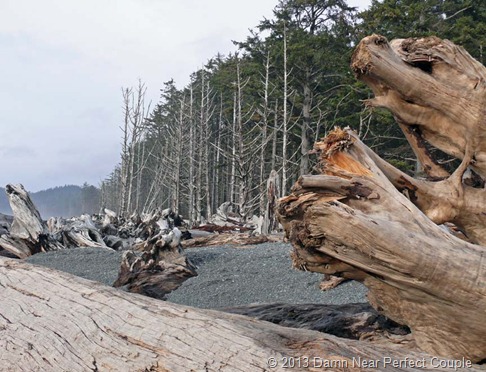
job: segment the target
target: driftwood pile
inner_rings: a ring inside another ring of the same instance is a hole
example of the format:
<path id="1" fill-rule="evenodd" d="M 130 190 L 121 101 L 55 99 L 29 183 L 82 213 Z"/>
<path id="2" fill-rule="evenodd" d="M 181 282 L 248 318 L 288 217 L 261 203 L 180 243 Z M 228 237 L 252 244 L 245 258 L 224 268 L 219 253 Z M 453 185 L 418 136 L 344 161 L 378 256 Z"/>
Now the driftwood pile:
<path id="1" fill-rule="evenodd" d="M 272 171 L 271 175 L 267 183 L 267 203 L 264 215 L 259 217 L 254 215 L 251 219 L 244 221 L 236 213 L 232 212 L 233 205 L 229 202 L 225 202 L 218 207 L 216 213 L 206 222 L 198 226 L 193 227 L 193 230 L 212 233 L 186 240 L 183 243 L 184 248 L 201 246 L 224 245 L 252 245 L 270 242 L 282 241 L 282 236 L 278 234 L 279 224 L 276 218 L 275 209 L 277 203 L 278 189 L 276 172 Z"/>
<path id="2" fill-rule="evenodd" d="M 485 371 L 486 353 L 486 190 L 484 186 L 486 178 L 486 69 L 463 50 L 448 41 L 432 38 L 387 41 L 384 37 L 373 35 L 362 40 L 353 55 L 352 68 L 358 78 L 370 86 L 376 96 L 366 104 L 372 107 L 383 107 L 392 111 L 423 168 L 428 179 L 415 179 L 388 164 L 363 143 L 352 130 L 337 129 L 314 147 L 320 156 L 319 174 L 300 178 L 290 195 L 280 199 L 277 206 L 279 219 L 294 247 L 293 264 L 299 268 L 363 282 L 369 289 L 368 299 L 376 312 L 361 316 L 365 326 L 333 313 L 344 309 L 327 309 L 328 316 L 338 319 L 353 338 L 366 339 L 368 330 L 380 330 L 380 313 L 400 324 L 374 342 L 344 339 L 308 330 L 292 329 L 234 314 L 188 308 L 125 292 L 51 270 L 0 257 L 0 350 L 0 364 L 4 370 L 49 370 L 232 371 L 236 370 L 427 371 Z M 107 247 L 107 242 L 91 230 L 99 221 L 85 220 L 72 226 L 71 235 L 54 220 L 47 227 L 35 212 L 23 188 L 9 185 L 7 189 L 16 218 L 0 238 L 0 247 L 20 257 L 88 241 Z M 175 228 L 169 232 L 159 217 L 146 224 L 134 215 L 140 253 L 125 254 L 124 279 L 119 284 L 149 295 L 160 288 L 136 271 L 142 268 L 180 273 L 182 280 L 192 273 L 192 268 L 178 256 L 180 235 Z M 321 327 L 329 332 L 333 327 L 300 307 L 277 306 L 234 310 L 285 325 L 290 313 L 295 318 L 294 326 Z M 438 149 L 461 162 L 452 174 L 435 162 L 430 148 Z M 114 231 L 121 240 L 131 238 L 131 227 L 123 234 L 108 212 L 104 217 L 105 236 Z M 453 223 L 469 241 L 462 240 L 445 230 L 444 225 Z M 348 310 L 357 315 L 359 307 Z M 138 288 L 148 283 L 145 292 Z"/>
<path id="3" fill-rule="evenodd" d="M 114 285 L 130 291 L 165 300 L 165 295 L 180 286 L 187 278 L 197 275 L 195 269 L 182 253 L 181 241 L 183 237 L 190 235 L 183 226 L 183 221 L 170 210 L 157 210 L 150 214 L 142 217 L 134 213 L 129 219 L 120 218 L 112 211 L 105 209 L 105 214 L 94 216 L 85 215 L 67 220 L 60 218 L 51 218 L 45 223 L 22 185 L 7 185 L 6 190 L 14 216 L 10 225 L 5 218 L 1 226 L 0 247 L 11 257 L 24 258 L 37 253 L 76 247 L 93 247 L 104 249 L 124 250 L 118 278 Z"/>

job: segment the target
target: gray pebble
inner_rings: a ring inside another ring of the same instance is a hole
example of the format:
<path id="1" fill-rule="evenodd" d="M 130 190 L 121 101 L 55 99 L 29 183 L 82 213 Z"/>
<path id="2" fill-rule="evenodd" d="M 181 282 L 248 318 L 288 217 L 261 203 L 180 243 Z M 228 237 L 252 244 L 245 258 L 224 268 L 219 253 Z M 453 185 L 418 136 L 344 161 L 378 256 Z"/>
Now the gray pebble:
<path id="1" fill-rule="evenodd" d="M 218 246 L 214 247 L 191 248 L 185 251 L 190 260 L 197 266 L 198 276 L 188 280 L 179 288 L 168 296 L 168 301 L 196 307 L 213 309 L 251 304 L 279 302 L 291 304 L 306 303 L 337 304 L 366 302 L 366 288 L 359 283 L 351 281 L 343 284 L 334 289 L 324 292 L 318 288 L 322 274 L 299 271 L 291 267 L 290 253 L 291 245 L 282 243 L 266 243 L 251 247 Z M 110 285 L 116 280 L 121 259 L 121 252 L 100 248 L 76 248 L 34 255 L 25 260 L 28 262 L 53 268 Z"/>

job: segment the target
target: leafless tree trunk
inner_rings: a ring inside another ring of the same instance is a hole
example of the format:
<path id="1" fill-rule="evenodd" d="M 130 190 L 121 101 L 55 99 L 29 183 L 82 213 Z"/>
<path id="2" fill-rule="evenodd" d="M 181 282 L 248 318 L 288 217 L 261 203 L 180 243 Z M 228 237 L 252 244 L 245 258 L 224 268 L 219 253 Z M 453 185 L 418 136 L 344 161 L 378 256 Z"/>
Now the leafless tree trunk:
<path id="1" fill-rule="evenodd" d="M 285 195 L 287 192 L 288 174 L 287 174 L 289 166 L 288 161 L 288 148 L 287 150 L 288 142 L 288 110 L 287 103 L 289 94 L 288 93 L 289 88 L 288 85 L 288 78 L 290 74 L 287 67 L 287 61 L 288 57 L 287 52 L 287 40 L 286 25 L 284 25 L 283 44 L 284 45 L 283 52 L 284 63 L 283 74 L 284 81 L 283 88 L 283 115 L 282 119 L 283 121 L 282 144 L 282 195 Z"/>
<path id="2" fill-rule="evenodd" d="M 278 100 L 276 100 L 275 102 L 275 106 L 274 113 L 275 111 L 274 120 L 274 127 L 272 133 L 272 151 L 271 162 L 270 166 L 272 170 L 277 168 L 276 157 L 277 159 L 277 147 L 278 131 L 279 125 L 278 118 L 279 120 L 278 109 Z"/>
<path id="3" fill-rule="evenodd" d="M 267 52 L 265 63 L 265 72 L 263 84 L 264 89 L 263 94 L 263 103 L 261 119 L 262 129 L 260 148 L 259 189 L 260 196 L 259 207 L 260 215 L 264 215 L 266 199 L 265 196 L 265 187 L 266 163 L 266 155 L 267 145 L 269 141 L 268 130 L 269 102 L 270 64 L 270 54 L 271 53 Z"/>
<path id="4" fill-rule="evenodd" d="M 184 96 L 180 101 L 178 120 L 176 124 L 175 132 L 174 155 L 174 172 L 173 179 L 171 209 L 176 213 L 180 212 L 179 211 L 181 188 L 181 180 L 182 162 L 184 142 L 184 135 L 183 133 L 185 128 L 184 121 L 184 115 L 185 105 Z"/>
<path id="5" fill-rule="evenodd" d="M 142 171 L 143 167 L 142 165 L 143 159 L 137 159 L 138 147 L 141 143 L 142 134 L 144 129 L 143 126 L 145 118 L 150 107 L 146 108 L 145 101 L 146 87 L 140 80 L 135 94 L 132 89 L 123 89 L 124 115 L 124 125 L 122 129 L 123 137 L 122 147 L 121 182 L 121 189 L 119 215 L 126 215 L 134 206 L 133 201 L 134 189 L 137 185 L 138 173 Z M 137 160 L 141 163 L 136 164 Z"/>
<path id="6" fill-rule="evenodd" d="M 195 194 L 195 186 L 194 182 L 195 172 L 195 132 L 193 116 L 194 105 L 193 90 L 192 85 L 190 85 L 189 118 L 189 182 L 189 219 L 191 226 L 196 219 Z"/>
<path id="7" fill-rule="evenodd" d="M 122 90 L 123 98 L 124 121 L 124 125 L 121 129 L 123 134 L 122 146 L 121 163 L 121 167 L 120 192 L 118 212 L 122 214 L 126 211 L 127 207 L 128 189 L 129 175 L 130 153 L 129 155 L 130 141 L 129 127 L 130 123 L 130 97 L 132 93 L 132 89 L 126 88 Z"/>
<path id="8" fill-rule="evenodd" d="M 309 153 L 311 149 L 311 142 L 309 136 L 311 121 L 312 95 L 312 91 L 310 86 L 311 76 L 311 72 L 307 70 L 305 72 L 306 75 L 303 90 L 304 95 L 303 100 L 303 105 L 302 109 L 303 117 L 301 132 L 301 142 L 300 149 L 301 153 L 300 164 L 300 175 L 309 174 Z"/>
<path id="9" fill-rule="evenodd" d="M 208 80 L 206 82 L 204 70 L 201 70 L 201 108 L 200 118 L 201 132 L 201 144 L 203 153 L 200 161 L 203 167 L 204 178 L 204 182 L 205 212 L 205 217 L 207 221 L 212 215 L 212 205 L 210 177 L 211 170 L 209 162 L 210 143 L 212 134 L 210 130 L 209 123 L 212 115 L 212 111 L 210 99 L 211 92 Z"/>

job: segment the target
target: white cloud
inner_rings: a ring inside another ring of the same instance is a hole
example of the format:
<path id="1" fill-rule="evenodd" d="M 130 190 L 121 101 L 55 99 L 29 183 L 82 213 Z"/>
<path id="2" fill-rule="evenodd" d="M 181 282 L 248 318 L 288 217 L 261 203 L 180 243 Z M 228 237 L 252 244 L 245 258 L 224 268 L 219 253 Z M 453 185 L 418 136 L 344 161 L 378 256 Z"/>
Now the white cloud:
<path id="1" fill-rule="evenodd" d="M 231 40 L 244 40 L 249 30 L 265 17 L 270 17 L 277 0 L 250 0 L 244 1 L 203 0 L 2 0 L 0 10 L 0 131 L 1 165 L 0 184 L 23 182 L 28 189 L 37 190 L 62 184 L 90 182 L 95 184 L 109 173 L 118 161 L 121 114 L 121 86 L 135 86 L 139 77 L 148 86 L 148 99 L 156 103 L 162 83 L 174 77 L 180 87 L 188 82 L 190 74 L 218 52 L 225 54 L 234 50 Z"/>

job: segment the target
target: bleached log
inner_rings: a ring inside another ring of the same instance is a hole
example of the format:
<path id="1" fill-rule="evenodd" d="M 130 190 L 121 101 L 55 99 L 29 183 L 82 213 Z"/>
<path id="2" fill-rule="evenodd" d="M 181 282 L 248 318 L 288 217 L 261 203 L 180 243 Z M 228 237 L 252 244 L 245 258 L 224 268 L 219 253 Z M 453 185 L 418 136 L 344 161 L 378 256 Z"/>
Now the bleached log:
<path id="1" fill-rule="evenodd" d="M 294 371 L 314 369 L 304 367 L 304 362 L 320 371 L 324 362 L 332 365 L 331 371 L 369 370 L 362 363 L 378 362 L 375 371 L 438 371 L 446 369 L 433 367 L 447 361 L 396 345 L 385 346 L 373 343 L 342 339 L 313 331 L 286 328 L 243 316 L 181 306 L 122 291 L 50 269 L 0 257 L 0 296 L 2 303 L 0 310 L 0 363 L 2 370 L 13 371 L 139 371 L 289 371 L 283 364 L 284 359 L 296 362 L 300 356 L 301 367 L 290 369 Z M 405 364 L 405 360 L 425 361 L 425 368 Z M 457 371 L 481 371 L 479 365 L 468 368 L 458 368 Z M 279 362 L 276 368 L 268 367 L 269 357 Z M 394 369 L 383 362 L 393 362 L 402 364 Z M 361 361 L 361 369 L 356 365 Z"/>
<path id="2" fill-rule="evenodd" d="M 198 237 L 192 239 L 184 240 L 181 245 L 185 248 L 208 246 L 221 245 L 239 245 L 237 246 L 260 244 L 270 242 L 282 242 L 282 236 L 272 235 L 254 235 L 242 233 L 224 233 L 220 234 L 214 234 Z"/>

